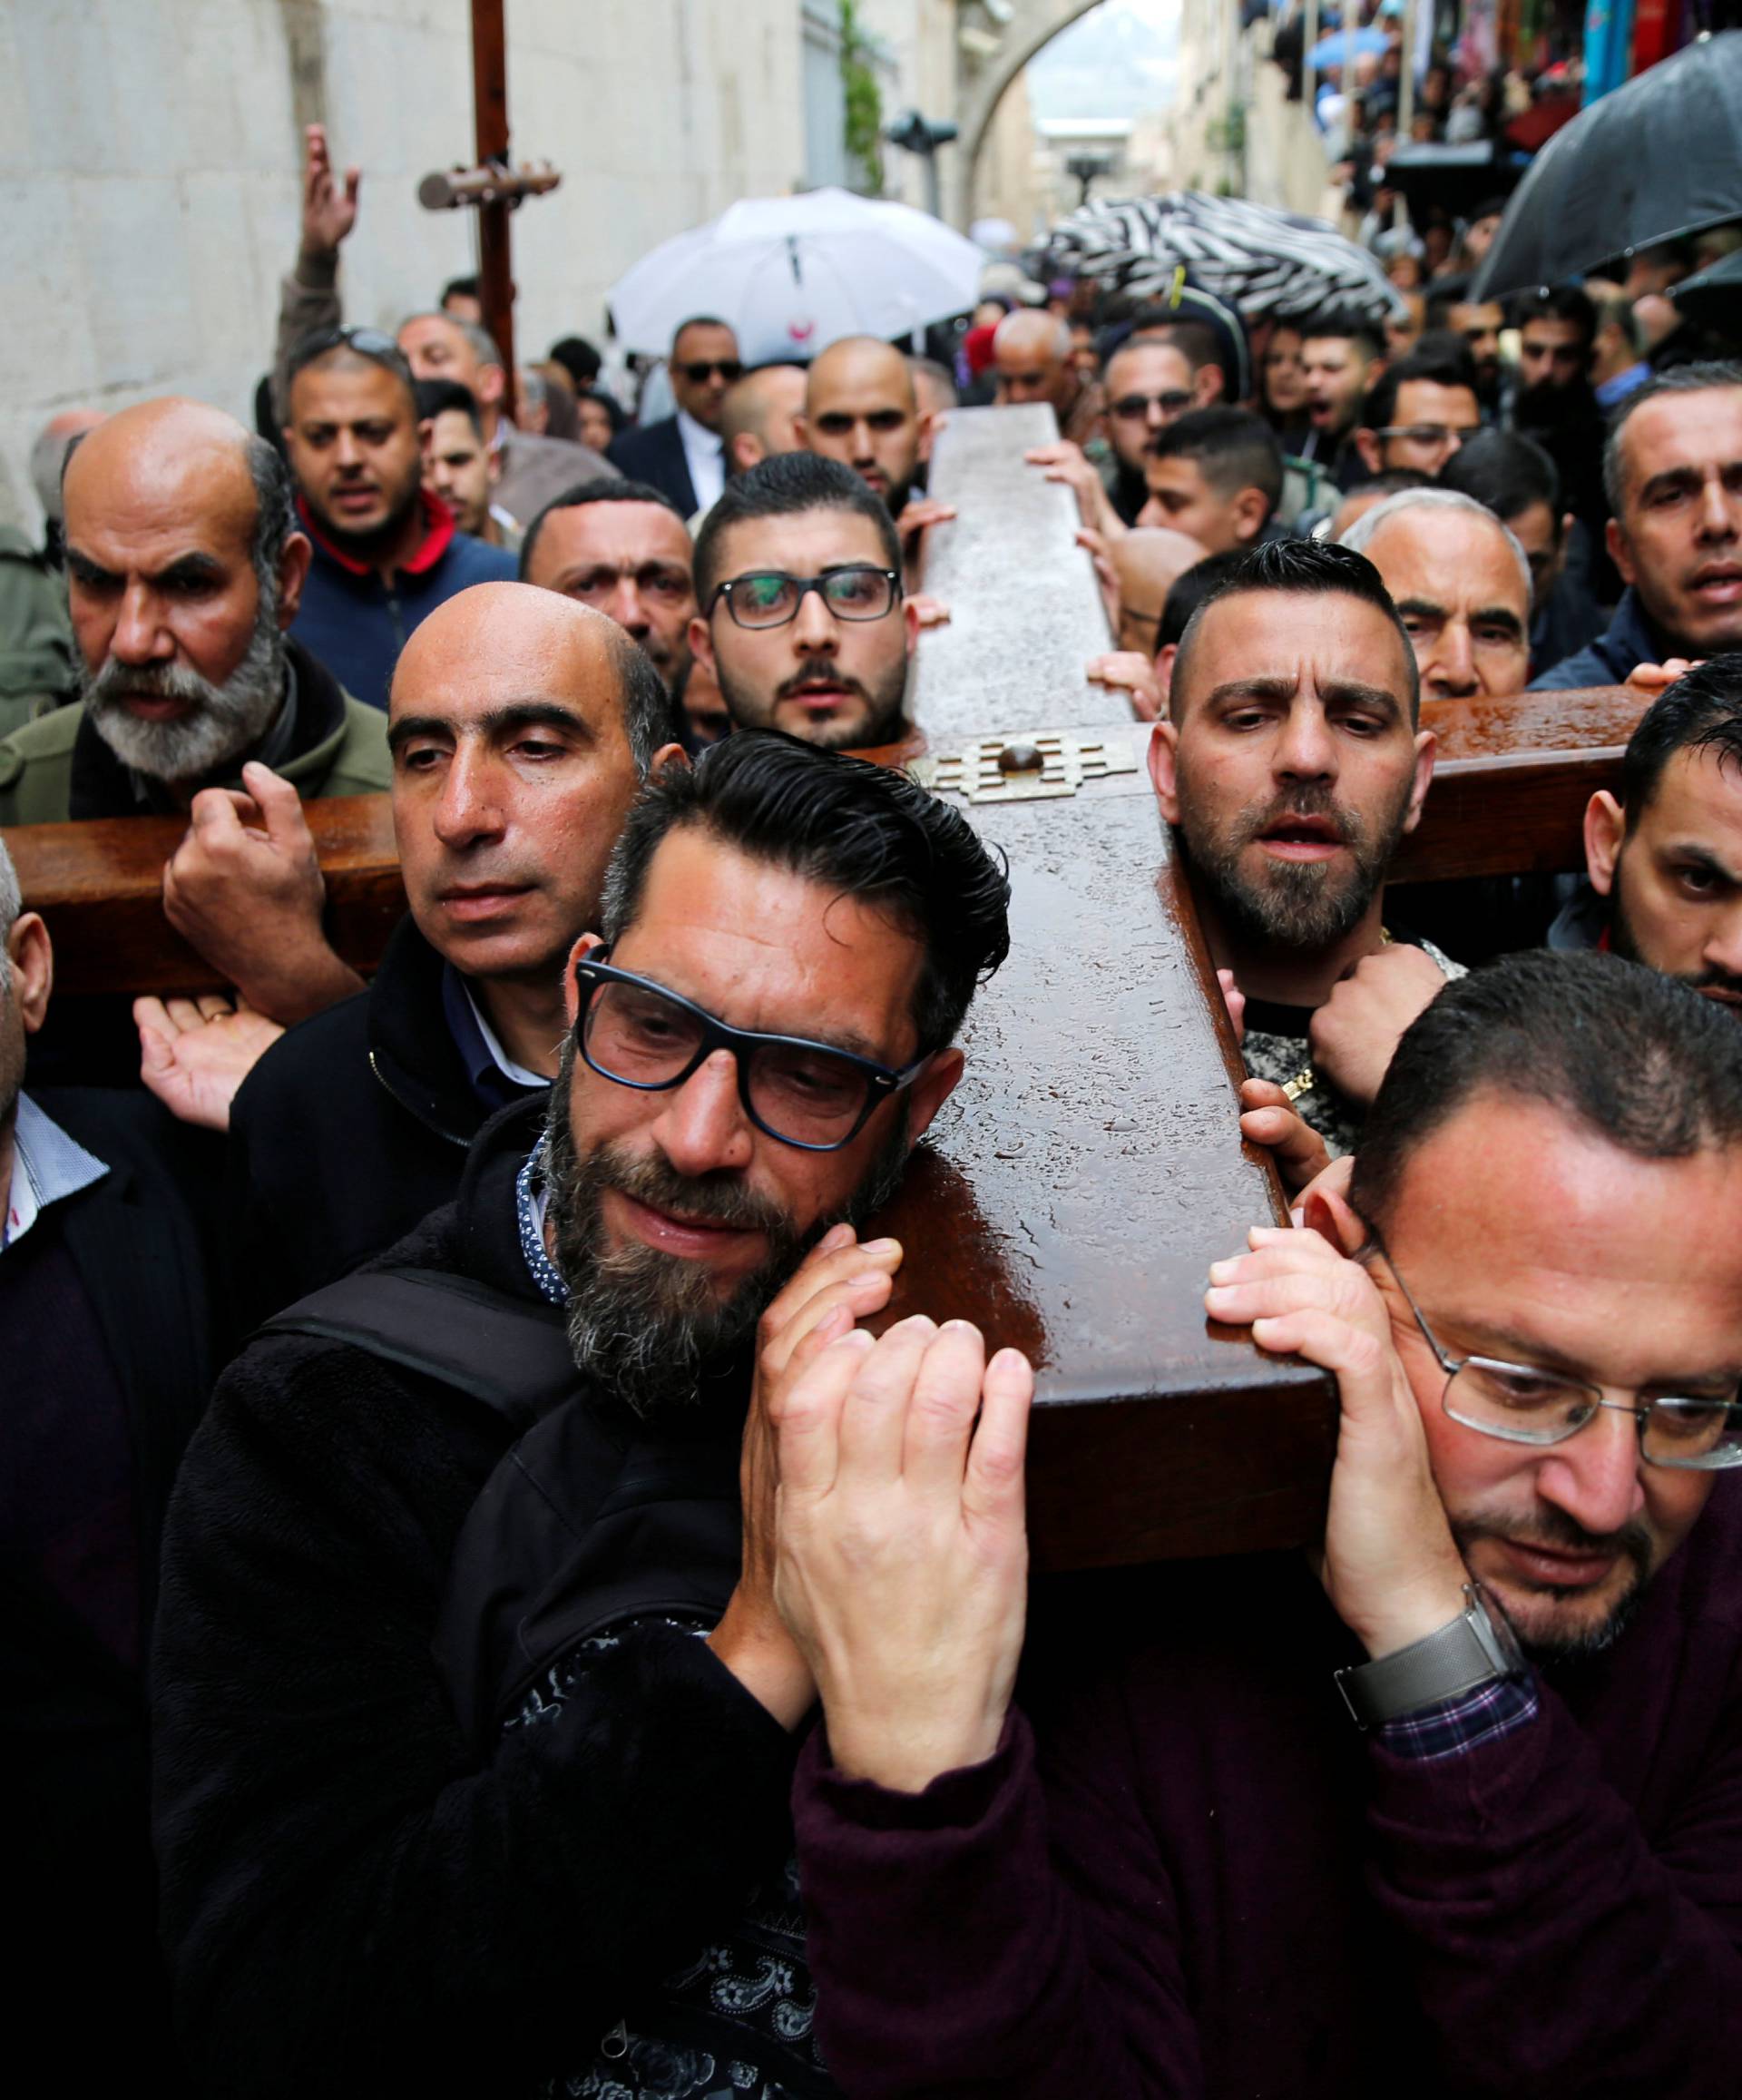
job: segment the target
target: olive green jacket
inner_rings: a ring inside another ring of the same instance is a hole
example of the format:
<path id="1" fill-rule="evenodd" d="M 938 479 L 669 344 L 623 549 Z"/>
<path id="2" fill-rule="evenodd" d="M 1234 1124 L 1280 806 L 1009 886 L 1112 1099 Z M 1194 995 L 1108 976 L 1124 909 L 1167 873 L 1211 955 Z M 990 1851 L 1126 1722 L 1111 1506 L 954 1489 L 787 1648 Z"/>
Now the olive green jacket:
<path id="1" fill-rule="evenodd" d="M 71 706 L 31 722 L 0 741 L 0 827 L 66 821 L 73 816 L 75 751 L 79 754 L 81 773 L 88 780 L 94 760 L 105 779 L 121 786 L 132 779 L 103 748 L 93 752 L 93 734 L 80 743 L 83 709 Z M 387 746 L 387 714 L 341 692 L 342 708 L 325 711 L 337 725 L 306 749 L 278 764 L 274 770 L 297 786 L 304 800 L 383 791 L 391 785 L 391 759 Z M 328 672 L 292 643 L 304 692 L 315 678 L 338 692 Z M 117 794 L 112 806 L 81 808 L 78 816 L 137 813 L 140 807 L 129 790 Z M 216 784 L 240 786 L 239 765 L 234 776 Z"/>
<path id="2" fill-rule="evenodd" d="M 37 548 L 19 528 L 0 525 L 0 737 L 64 705 L 76 692 L 72 641 L 62 580 Z"/>

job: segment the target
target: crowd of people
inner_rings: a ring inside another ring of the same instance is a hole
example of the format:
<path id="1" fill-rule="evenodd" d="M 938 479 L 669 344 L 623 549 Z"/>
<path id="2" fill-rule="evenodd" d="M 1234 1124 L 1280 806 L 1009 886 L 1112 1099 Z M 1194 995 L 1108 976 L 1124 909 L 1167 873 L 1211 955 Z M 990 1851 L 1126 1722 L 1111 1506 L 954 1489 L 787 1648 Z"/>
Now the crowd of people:
<path id="1" fill-rule="evenodd" d="M 230 996 L 55 998 L 54 935 L 0 843 L 0 1449 L 17 2027 L 60 2087 L 257 2095 L 534 2092 L 603 2100 L 1239 2095 L 1727 2095 L 1742 2034 L 1742 364 L 1640 319 L 1645 296 L 1558 286 L 1502 308 L 1443 280 L 1414 342 L 1342 311 L 1252 326 L 1189 282 L 1154 305 L 1093 284 L 993 291 L 935 357 L 862 336 L 751 368 L 727 318 L 688 316 L 642 390 L 578 336 L 510 376 L 467 280 L 392 333 L 343 320 L 338 260 L 361 194 L 317 126 L 259 429 L 181 397 L 55 418 L 36 449 L 49 543 L 0 542 L 0 826 L 173 818 L 162 913 Z M 1227 1125 L 1272 1154 L 1295 1209 L 1204 1277 L 1203 1314 L 1327 1374 L 1340 1402 L 1325 1533 L 1314 1551 L 1029 1582 L 1023 1474 L 1036 1367 L 963 1320 L 880 1323 L 905 1250 L 869 1227 L 964 1071 L 964 1025 L 1011 944 L 1011 876 L 954 805 L 862 752 L 911 750 L 910 661 L 953 608 L 925 591 L 924 548 L 957 522 L 927 473 L 945 418 L 977 403 L 1051 407 L 1058 430 L 1023 466 L 1068 490 L 1111 644 L 1083 672 L 1150 733 L 1150 772 L 1248 1070 Z M 1434 787 L 1435 702 L 1626 682 L 1639 704 L 1619 787 L 1590 800 L 1583 876 L 1387 886 Z M 406 905 L 367 983 L 336 947 L 305 802 L 387 794 Z"/>

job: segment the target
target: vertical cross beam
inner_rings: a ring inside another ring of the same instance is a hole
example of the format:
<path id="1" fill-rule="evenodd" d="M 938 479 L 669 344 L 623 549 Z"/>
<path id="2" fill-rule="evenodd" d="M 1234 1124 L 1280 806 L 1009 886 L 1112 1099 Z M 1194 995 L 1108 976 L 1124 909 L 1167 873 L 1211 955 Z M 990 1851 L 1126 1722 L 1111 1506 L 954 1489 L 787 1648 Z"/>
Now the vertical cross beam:
<path id="1" fill-rule="evenodd" d="M 471 0 L 475 150 L 479 164 L 508 162 L 510 134 L 508 115 L 504 14 L 505 0 Z M 502 412 L 512 419 L 515 405 L 516 378 L 513 314 L 514 297 L 508 202 L 504 199 L 479 206 L 479 280 L 485 327 L 501 349 L 504 378 Z"/>

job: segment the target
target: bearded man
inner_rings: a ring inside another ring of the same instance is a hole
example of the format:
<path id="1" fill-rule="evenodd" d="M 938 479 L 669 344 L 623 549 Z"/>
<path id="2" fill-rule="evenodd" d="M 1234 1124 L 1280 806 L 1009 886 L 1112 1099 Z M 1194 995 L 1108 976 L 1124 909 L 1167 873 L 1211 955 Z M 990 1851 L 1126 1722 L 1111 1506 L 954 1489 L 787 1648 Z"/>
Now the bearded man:
<path id="1" fill-rule="evenodd" d="M 1346 981 L 1405 1011 L 1382 1040 L 1388 1048 L 1459 967 L 1384 926 L 1382 888 L 1396 844 L 1417 823 L 1433 770 L 1434 735 L 1419 728 L 1419 674 L 1409 636 L 1371 563 L 1348 549 L 1304 540 L 1265 544 L 1238 561 L 1189 621 L 1172 666 L 1168 715 L 1153 731 L 1150 767 L 1162 814 L 1173 831 L 1215 963 L 1242 997 L 1248 1070 L 1280 1088 L 1335 1153 L 1352 1148 L 1385 1066 L 1367 1053 L 1368 1028 L 1342 1024 L 1349 994 L 1330 1012 L 1333 996 Z"/>
<path id="2" fill-rule="evenodd" d="M 154 1733 L 165 1927 L 194 2074 L 258 2095 L 400 2089 L 712 2091 L 728 2065 L 734 2092 L 829 2092 L 816 2056 L 786 1813 L 795 1730 L 814 1699 L 810 1675 L 774 1614 L 766 1556 L 740 1559 L 739 1437 L 753 1383 L 885 1304 L 900 1249 L 856 1235 L 961 1074 L 953 1040 L 977 983 L 1005 953 L 1008 885 L 961 817 L 891 770 L 753 732 L 659 777 L 631 812 L 606 875 L 601 937 L 579 939 L 565 971 L 571 1028 L 550 1103 L 508 1106 L 475 1140 L 457 1199 L 370 1267 L 285 1314 L 230 1367 L 180 1477 L 167 1541 Z M 772 1506 L 764 1449 L 751 1443 L 743 1492 Z"/>

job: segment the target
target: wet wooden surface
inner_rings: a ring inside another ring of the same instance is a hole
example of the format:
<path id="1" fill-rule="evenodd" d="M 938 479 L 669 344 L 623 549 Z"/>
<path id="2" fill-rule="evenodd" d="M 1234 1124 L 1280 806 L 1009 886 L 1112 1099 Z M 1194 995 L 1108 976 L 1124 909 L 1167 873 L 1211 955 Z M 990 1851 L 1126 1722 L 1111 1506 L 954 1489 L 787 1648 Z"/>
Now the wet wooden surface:
<path id="1" fill-rule="evenodd" d="M 226 989 L 219 976 L 170 927 L 161 909 L 162 869 L 186 833 L 183 819 L 152 816 L 0 829 L 17 868 L 25 905 L 44 914 L 54 944 L 56 991 L 68 996 L 94 993 L 196 993 Z M 303 806 L 327 879 L 328 935 L 343 959 L 367 975 L 377 966 L 389 933 L 405 908 L 388 798 L 385 794 L 311 801 Z"/>
<path id="2" fill-rule="evenodd" d="M 968 1070 L 884 1222 L 908 1248 L 890 1319 L 913 1310 L 975 1320 L 993 1345 L 1023 1348 L 1040 1371 L 1030 1479 L 1033 1548 L 1042 1565 L 1080 1566 L 1287 1546 L 1315 1535 L 1334 1448 L 1335 1399 L 1320 1373 L 1264 1357 L 1244 1334 L 1209 1324 L 1201 1307 L 1209 1261 L 1242 1246 L 1247 1227 L 1283 1214 L 1268 1163 L 1239 1140 L 1235 1092 L 1243 1069 L 1190 907 L 1177 882 L 1146 771 L 1088 782 L 1074 799 L 968 808 L 980 835 L 1009 855 L 1013 887 L 1013 954 L 976 1001 L 964 1036 Z M 1106 731 L 1140 751 L 1145 731 L 1116 723 Z"/>

